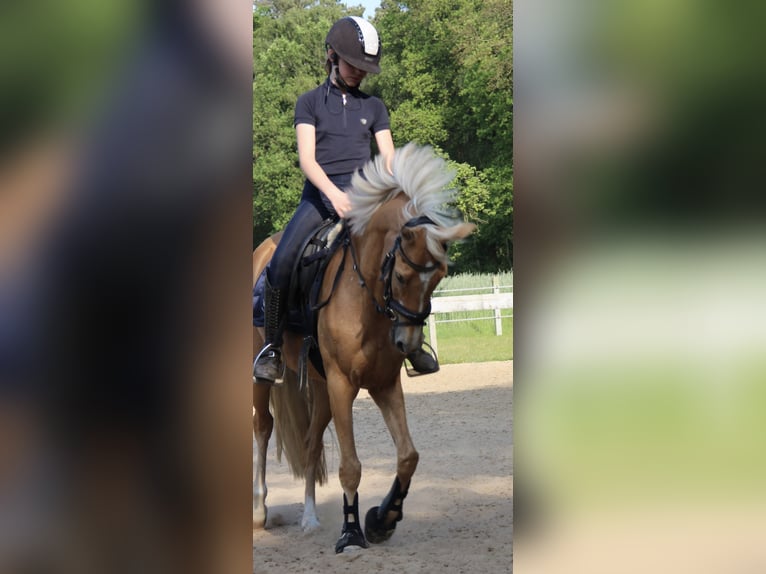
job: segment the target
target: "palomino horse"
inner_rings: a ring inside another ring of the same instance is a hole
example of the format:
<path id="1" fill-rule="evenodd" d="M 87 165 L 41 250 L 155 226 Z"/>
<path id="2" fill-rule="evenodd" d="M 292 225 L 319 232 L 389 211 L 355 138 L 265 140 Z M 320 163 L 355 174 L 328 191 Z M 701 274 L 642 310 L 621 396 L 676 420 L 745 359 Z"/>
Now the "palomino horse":
<path id="1" fill-rule="evenodd" d="M 400 374 L 405 355 L 423 345 L 423 325 L 430 312 L 430 295 L 447 272 L 447 244 L 468 237 L 475 225 L 464 223 L 449 205 L 455 198 L 456 190 L 448 188 L 453 176 L 442 159 L 435 156 L 430 148 L 410 144 L 396 151 L 390 173 L 379 156 L 364 167 L 364 178 L 356 174 L 348 191 L 352 208 L 345 218 L 349 233 L 346 242 L 329 259 L 319 297 L 325 303 L 317 317 L 318 342 L 326 377 L 309 365 L 309 385 L 301 391 L 296 376 L 302 339 L 298 334 L 285 332 L 283 349 L 286 371 L 283 385 L 254 384 L 254 428 L 257 445 L 253 517 L 255 527 L 266 525 L 265 478 L 267 444 L 276 418 L 278 453 L 284 452 L 295 476 L 306 478 L 303 530 L 311 530 L 319 526 L 315 503 L 315 483 L 326 481 L 322 435 L 333 418 L 340 452 L 339 476 L 343 492 L 344 524 L 335 552 L 351 546 L 368 547 L 367 540 L 377 543 L 389 539 L 402 515 L 402 505 L 419 458 L 408 429 Z M 357 491 L 361 477 L 361 464 L 356 452 L 351 409 L 360 388 L 366 388 L 380 410 L 397 449 L 397 468 L 393 486 L 379 507 L 372 508 L 366 515 L 364 533 L 359 520 Z M 280 234 L 264 241 L 254 252 L 254 281 L 273 255 Z M 254 328 L 254 355 L 263 345 L 263 329 Z M 274 419 L 269 411 L 270 396 Z"/>

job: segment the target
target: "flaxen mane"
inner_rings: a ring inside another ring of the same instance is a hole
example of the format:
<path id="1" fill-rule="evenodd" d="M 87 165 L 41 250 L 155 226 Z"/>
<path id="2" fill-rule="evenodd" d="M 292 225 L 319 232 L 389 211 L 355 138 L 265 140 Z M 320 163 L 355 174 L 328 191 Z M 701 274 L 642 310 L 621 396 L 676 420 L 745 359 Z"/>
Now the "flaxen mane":
<path id="1" fill-rule="evenodd" d="M 457 190 L 450 186 L 456 174 L 448 167 L 445 160 L 435 155 L 431 147 L 410 143 L 396 150 L 392 165 L 393 174 L 388 172 L 380 155 L 366 164 L 363 169 L 364 177 L 357 173 L 352 177 L 351 188 L 347 190 L 352 206 L 346 216 L 352 235 L 362 235 L 375 210 L 403 191 L 410 199 L 402 208 L 400 226 L 414 217 L 428 216 L 436 225 L 426 225 L 428 251 L 439 261 L 447 263 L 448 259 L 443 244 L 454 239 L 457 226 L 462 223 L 461 215 L 450 205 L 457 196 Z"/>

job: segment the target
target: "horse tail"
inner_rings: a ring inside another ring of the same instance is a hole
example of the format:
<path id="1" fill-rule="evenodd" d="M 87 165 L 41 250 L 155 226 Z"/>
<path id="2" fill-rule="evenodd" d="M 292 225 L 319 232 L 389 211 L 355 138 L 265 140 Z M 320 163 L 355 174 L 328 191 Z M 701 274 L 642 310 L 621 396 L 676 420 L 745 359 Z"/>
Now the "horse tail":
<path id="1" fill-rule="evenodd" d="M 312 404 L 310 392 L 311 384 L 306 385 L 306 389 L 301 390 L 296 372 L 286 368 L 283 384 L 272 389 L 271 396 L 271 404 L 275 422 L 276 434 L 277 460 L 281 461 L 284 454 L 293 476 L 298 479 L 307 479 L 308 460 L 309 430 L 311 418 Z M 320 439 L 320 452 L 315 473 L 315 481 L 321 485 L 327 483 L 327 470 L 324 449 Z"/>

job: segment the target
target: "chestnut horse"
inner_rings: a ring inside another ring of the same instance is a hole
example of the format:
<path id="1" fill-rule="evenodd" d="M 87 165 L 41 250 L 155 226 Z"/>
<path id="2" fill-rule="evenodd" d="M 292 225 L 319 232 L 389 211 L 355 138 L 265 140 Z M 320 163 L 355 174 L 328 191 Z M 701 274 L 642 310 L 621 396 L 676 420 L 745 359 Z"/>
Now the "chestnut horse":
<path id="1" fill-rule="evenodd" d="M 343 492 L 343 531 L 335 547 L 338 553 L 349 547 L 368 547 L 368 541 L 376 543 L 389 539 L 402 517 L 402 505 L 419 458 L 408 429 L 400 374 L 404 356 L 423 344 L 423 325 L 430 312 L 430 296 L 447 271 L 449 243 L 469 236 L 475 225 L 464 223 L 451 205 L 457 192 L 449 187 L 454 175 L 431 149 L 410 144 L 395 151 L 391 174 L 380 155 L 363 167 L 364 177 L 355 174 L 348 192 L 352 207 L 346 217 L 347 239 L 329 260 L 318 300 L 328 302 L 318 311 L 317 336 L 325 377 L 309 364 L 307 388 L 299 388 L 297 373 L 302 336 L 286 331 L 282 350 L 286 368 L 283 385 L 254 384 L 254 430 L 257 444 L 253 515 L 254 527 L 266 525 L 266 448 L 276 419 L 278 455 L 285 454 L 294 475 L 305 479 L 305 502 L 302 526 L 305 531 L 319 527 L 315 503 L 315 484 L 326 481 L 323 434 L 332 418 L 340 450 L 339 477 Z M 357 491 L 361 477 L 361 464 L 356 451 L 351 408 L 360 388 L 366 388 L 380 410 L 397 449 L 397 468 L 393 486 L 379 507 L 368 510 L 363 532 L 359 520 Z M 253 254 L 254 282 L 269 261 L 279 239 L 279 233 L 263 242 Z M 263 344 L 263 329 L 254 327 L 254 357 Z"/>

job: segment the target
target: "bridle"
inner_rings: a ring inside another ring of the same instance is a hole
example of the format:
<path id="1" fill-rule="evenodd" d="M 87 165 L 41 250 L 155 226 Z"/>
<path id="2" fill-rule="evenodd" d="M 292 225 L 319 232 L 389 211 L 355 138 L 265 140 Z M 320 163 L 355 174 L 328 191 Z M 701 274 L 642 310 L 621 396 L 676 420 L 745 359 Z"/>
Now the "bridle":
<path id="1" fill-rule="evenodd" d="M 349 243 L 354 269 L 358 276 L 361 286 L 368 290 L 377 312 L 384 314 L 393 322 L 395 327 L 402 326 L 423 326 L 431 312 L 431 305 L 430 300 L 425 309 L 419 312 L 408 309 L 393 297 L 392 284 L 392 276 L 397 253 L 408 266 L 420 273 L 433 271 L 434 267 L 427 267 L 416 263 L 408 257 L 401 246 L 402 237 L 400 233 L 396 238 L 393 246 L 386 254 L 382 262 L 380 280 L 384 282 L 384 300 L 382 305 L 376 300 L 374 295 L 361 273 L 353 244 L 349 239 Z M 414 227 L 426 224 L 434 225 L 433 221 L 425 215 L 411 219 L 403 227 Z"/>

